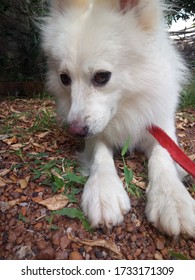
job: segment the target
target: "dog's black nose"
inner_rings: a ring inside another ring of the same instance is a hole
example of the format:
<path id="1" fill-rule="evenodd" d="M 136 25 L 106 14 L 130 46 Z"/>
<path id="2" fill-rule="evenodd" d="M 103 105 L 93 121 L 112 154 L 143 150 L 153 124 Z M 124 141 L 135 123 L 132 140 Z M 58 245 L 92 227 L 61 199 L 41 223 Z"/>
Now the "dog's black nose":
<path id="1" fill-rule="evenodd" d="M 68 129 L 68 133 L 75 137 L 84 138 L 88 135 L 89 129 L 89 127 L 87 126 L 80 126 L 75 124 L 71 124 Z"/>

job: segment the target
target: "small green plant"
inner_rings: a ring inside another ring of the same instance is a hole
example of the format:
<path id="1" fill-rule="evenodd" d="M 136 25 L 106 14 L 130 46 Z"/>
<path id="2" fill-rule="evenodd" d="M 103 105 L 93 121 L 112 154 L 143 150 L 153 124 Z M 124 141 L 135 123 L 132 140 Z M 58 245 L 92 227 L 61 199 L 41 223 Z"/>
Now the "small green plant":
<path id="1" fill-rule="evenodd" d="M 49 224 L 51 230 L 58 230 L 59 228 L 57 225 L 53 224 L 53 221 L 54 215 L 52 212 L 51 216 L 49 216 L 45 218 L 46 220 Z"/>
<path id="2" fill-rule="evenodd" d="M 4 118 L 2 124 L 1 123 L 1 119 L 0 122 L 0 134 L 6 134 L 10 135 L 12 134 L 14 129 L 17 125 L 19 117 L 21 117 L 21 114 L 14 113 L 10 113 L 9 115 Z M 4 114 L 0 112 L 0 115 L 2 115 Z"/>
<path id="3" fill-rule="evenodd" d="M 15 164 L 15 163 L 12 165 L 10 170 L 13 171 L 14 169 L 18 170 L 16 169 L 21 169 L 22 168 L 26 165 L 28 164 L 26 163 L 22 162 L 24 163 L 19 163 Z"/>
<path id="4" fill-rule="evenodd" d="M 45 158 L 49 157 L 50 156 L 46 153 L 42 152 L 35 154 L 29 154 L 29 157 L 34 159 Z"/>
<path id="5" fill-rule="evenodd" d="M 67 159 L 66 162 L 62 159 L 57 159 L 55 160 L 49 161 L 49 162 L 43 165 L 42 164 L 41 160 L 39 160 L 40 166 L 35 170 L 33 170 L 34 175 L 33 179 L 38 179 L 44 174 L 46 177 L 46 179 L 42 181 L 42 184 L 46 185 L 51 187 L 53 192 L 55 193 L 63 188 L 65 193 L 71 201 L 72 202 L 76 202 L 76 197 L 74 196 L 82 190 L 76 187 L 79 185 L 84 185 L 86 181 L 86 178 L 78 174 L 75 174 L 75 164 L 74 162 Z"/>
<path id="6" fill-rule="evenodd" d="M 82 223 L 84 228 L 88 231 L 91 232 L 93 231 L 89 223 L 85 217 L 82 211 L 76 208 L 63 208 L 63 209 L 56 211 L 53 212 L 54 216 L 56 213 L 56 215 L 65 216 L 69 217 L 73 219 L 75 218 L 79 219 Z"/>
<path id="7" fill-rule="evenodd" d="M 35 117 L 34 123 L 33 124 L 30 128 L 29 131 L 34 133 L 35 132 L 41 131 L 41 132 L 45 131 L 49 131 L 50 130 L 54 127 L 56 126 L 56 117 L 54 115 L 53 111 L 51 111 L 45 108 L 43 108 L 41 112 L 40 110 Z"/>
<path id="8" fill-rule="evenodd" d="M 20 212 L 18 216 L 18 220 L 22 221 L 26 223 L 28 223 L 28 219 Z"/>
<path id="9" fill-rule="evenodd" d="M 41 154 L 31 155 L 32 158 L 37 158 L 36 163 L 38 168 L 36 169 L 31 168 L 34 174 L 33 180 L 38 179 L 43 175 L 47 178 L 41 182 L 42 185 L 46 185 L 52 188 L 52 191 L 55 193 L 61 190 L 67 196 L 70 203 L 77 203 L 77 199 L 76 195 L 78 195 L 82 190 L 81 186 L 85 184 L 86 178 L 77 173 L 77 170 L 75 162 L 68 159 L 55 159 L 48 162 L 43 165 L 41 160 L 42 156 L 47 159 L 47 154 L 43 153 Z M 72 218 L 78 218 L 82 223 L 84 227 L 87 231 L 91 230 L 90 226 L 84 215 L 82 211 L 76 208 L 63 208 L 62 210 L 54 211 L 52 212 L 51 216 L 46 218 L 50 226 L 50 228 L 54 230 L 58 228 L 53 222 L 54 215 L 58 215 L 65 216 Z"/>
<path id="10" fill-rule="evenodd" d="M 184 254 L 175 252 L 174 251 L 170 251 L 170 254 L 171 258 L 175 259 L 176 260 L 188 260 L 188 259 Z"/>
<path id="11" fill-rule="evenodd" d="M 25 161 L 23 153 L 21 149 L 19 149 L 15 151 L 11 151 L 11 153 L 13 153 L 20 158 L 22 158 L 20 159 L 24 162 L 22 163 L 25 163 Z"/>
<path id="12" fill-rule="evenodd" d="M 136 185 L 132 183 L 134 174 L 133 175 L 133 171 L 129 169 L 126 163 L 125 159 L 125 155 L 127 154 L 131 141 L 130 136 L 127 141 L 123 147 L 121 154 L 123 162 L 124 167 L 124 171 L 126 187 L 128 192 L 133 196 L 141 197 L 143 195 L 141 190 Z"/>
<path id="13" fill-rule="evenodd" d="M 192 191 L 195 192 L 195 184 L 192 184 Z"/>

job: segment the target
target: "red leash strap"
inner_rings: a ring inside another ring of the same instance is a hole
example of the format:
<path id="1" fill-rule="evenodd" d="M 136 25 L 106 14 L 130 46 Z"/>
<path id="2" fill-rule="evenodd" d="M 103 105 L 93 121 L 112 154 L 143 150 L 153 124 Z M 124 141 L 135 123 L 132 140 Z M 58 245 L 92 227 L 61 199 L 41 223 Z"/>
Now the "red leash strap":
<path id="1" fill-rule="evenodd" d="M 164 133 L 166 132 L 159 127 L 154 125 L 149 128 L 148 129 L 148 130 L 159 143 L 160 145 L 168 151 L 173 159 L 185 170 L 190 174 L 195 177 L 195 164 L 179 147 L 166 133 Z"/>

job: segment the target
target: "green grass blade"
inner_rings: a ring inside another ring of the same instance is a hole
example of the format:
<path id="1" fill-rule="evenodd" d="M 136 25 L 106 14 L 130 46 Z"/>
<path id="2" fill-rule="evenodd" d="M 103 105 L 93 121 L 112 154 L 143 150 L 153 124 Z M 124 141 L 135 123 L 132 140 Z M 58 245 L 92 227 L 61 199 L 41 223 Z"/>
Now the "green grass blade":
<path id="1" fill-rule="evenodd" d="M 131 141 L 130 136 L 127 141 L 123 147 L 121 154 L 123 158 L 125 156 L 129 148 Z"/>
<path id="2" fill-rule="evenodd" d="M 130 169 L 126 166 L 124 166 L 124 170 L 125 180 L 126 184 L 129 185 L 133 179 L 133 171 L 132 170 L 128 170 Z"/>

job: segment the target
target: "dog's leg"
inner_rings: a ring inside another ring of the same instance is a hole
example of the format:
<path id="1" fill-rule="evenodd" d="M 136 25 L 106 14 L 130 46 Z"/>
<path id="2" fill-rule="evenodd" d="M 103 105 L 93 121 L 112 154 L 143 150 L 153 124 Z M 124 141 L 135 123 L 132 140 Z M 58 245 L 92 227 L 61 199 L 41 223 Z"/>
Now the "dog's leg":
<path id="1" fill-rule="evenodd" d="M 147 199 L 146 214 L 149 221 L 154 224 L 154 226 L 161 229 L 167 233 L 167 234 L 176 236 L 182 233 L 187 234 L 190 236 L 195 237 L 195 202 L 188 192 L 185 187 L 180 180 L 176 164 L 172 159 L 167 151 L 163 148 L 155 141 L 151 140 L 151 136 L 147 136 L 150 143 L 147 148 L 146 152 L 149 157 L 149 184 L 147 190 Z"/>
<path id="2" fill-rule="evenodd" d="M 90 163 L 90 175 L 88 180 L 84 188 L 84 191 L 82 197 L 82 208 L 85 214 L 88 218 L 92 226 L 96 227 L 104 225 L 109 228 L 122 222 L 123 220 L 123 215 L 130 210 L 130 201 L 128 196 L 124 189 L 123 185 L 116 172 L 116 171 L 113 159 L 112 150 L 108 148 L 108 146 L 101 141 L 97 141 L 93 146 L 88 148 L 93 150 L 93 157 Z"/>

